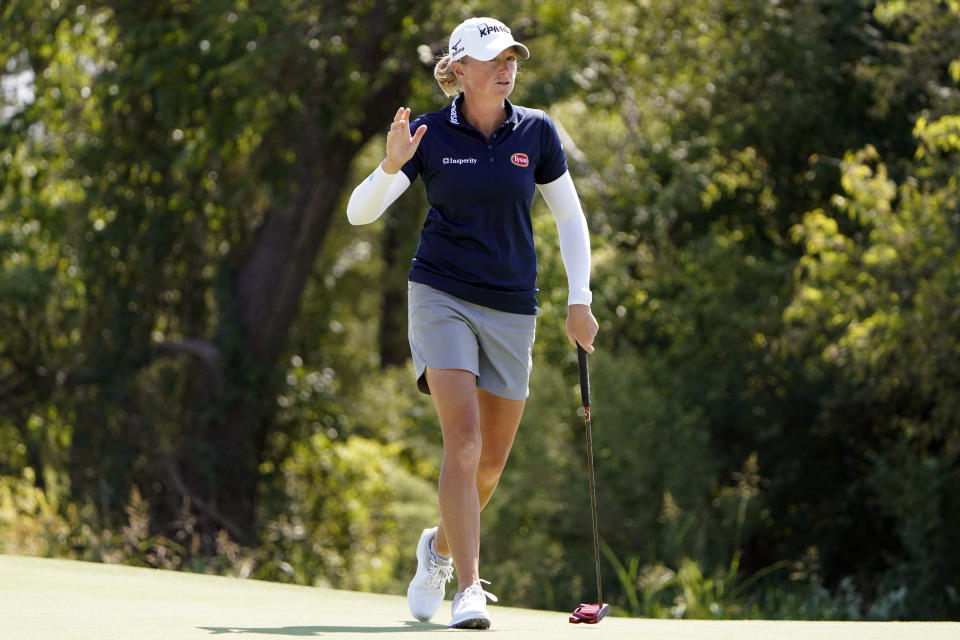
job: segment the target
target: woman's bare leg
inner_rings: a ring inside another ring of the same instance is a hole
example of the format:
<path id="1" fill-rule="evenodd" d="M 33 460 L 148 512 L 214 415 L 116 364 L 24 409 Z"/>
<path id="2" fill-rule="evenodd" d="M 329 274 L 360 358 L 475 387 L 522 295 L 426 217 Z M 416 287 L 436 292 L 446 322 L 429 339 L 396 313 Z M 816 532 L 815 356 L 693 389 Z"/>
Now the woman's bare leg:
<path id="1" fill-rule="evenodd" d="M 481 449 L 481 437 L 479 423 L 479 404 L 477 399 L 475 374 L 462 370 L 426 368 L 427 379 L 441 425 L 444 451 L 439 481 L 438 494 L 441 518 L 444 525 L 445 541 L 456 567 L 460 592 L 479 580 L 479 522 L 480 504 L 476 481 Z M 434 549 L 441 553 L 447 549 Z"/>
<path id="2" fill-rule="evenodd" d="M 454 556 L 460 591 L 479 580 L 479 512 L 488 502 L 498 483 L 517 432 L 525 401 L 502 398 L 477 387 L 475 376 L 467 371 L 427 369 L 427 375 L 444 436 L 444 460 L 441 472 L 439 493 L 440 497 L 441 520 L 433 549 L 441 555 Z"/>

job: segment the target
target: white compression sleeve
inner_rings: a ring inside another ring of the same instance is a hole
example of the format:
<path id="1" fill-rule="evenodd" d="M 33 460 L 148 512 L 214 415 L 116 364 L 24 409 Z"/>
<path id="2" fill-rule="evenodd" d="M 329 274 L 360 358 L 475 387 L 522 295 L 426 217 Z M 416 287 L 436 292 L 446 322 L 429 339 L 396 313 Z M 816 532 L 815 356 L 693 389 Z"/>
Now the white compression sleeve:
<path id="1" fill-rule="evenodd" d="M 379 166 L 370 176 L 354 189 L 347 206 L 347 217 L 351 224 L 358 225 L 368 224 L 379 218 L 382 214 L 411 184 L 409 179 L 401 170 L 394 174 L 388 174 Z"/>
<path id="2" fill-rule="evenodd" d="M 590 277 L 591 256 L 590 252 L 589 231 L 573 181 L 569 171 L 555 181 L 542 185 L 537 185 L 555 219 L 558 231 L 561 254 L 568 280 L 568 305 L 577 304 L 591 304 Z"/>

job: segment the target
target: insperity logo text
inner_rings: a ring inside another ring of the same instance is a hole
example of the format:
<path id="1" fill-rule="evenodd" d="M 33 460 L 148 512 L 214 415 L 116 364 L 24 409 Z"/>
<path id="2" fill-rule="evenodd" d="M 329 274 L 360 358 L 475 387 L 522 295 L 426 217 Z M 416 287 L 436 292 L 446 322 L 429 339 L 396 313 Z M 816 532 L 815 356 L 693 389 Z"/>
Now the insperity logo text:
<path id="1" fill-rule="evenodd" d="M 455 164 L 456 165 L 473 164 L 477 164 L 478 160 L 475 158 L 456 158 L 444 157 L 442 160 L 442 164 L 445 165 Z"/>

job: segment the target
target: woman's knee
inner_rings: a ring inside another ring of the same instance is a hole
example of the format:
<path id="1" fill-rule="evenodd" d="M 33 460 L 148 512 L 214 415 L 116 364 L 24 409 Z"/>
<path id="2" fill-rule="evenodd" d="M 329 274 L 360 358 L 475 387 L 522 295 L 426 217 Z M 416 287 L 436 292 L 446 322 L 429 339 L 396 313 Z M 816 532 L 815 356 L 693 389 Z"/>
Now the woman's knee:
<path id="1" fill-rule="evenodd" d="M 485 450 L 482 451 L 478 466 L 477 476 L 480 483 L 491 484 L 495 484 L 499 479 L 503 472 L 506 465 L 507 456 L 498 454 L 496 455 L 490 454 Z"/>
<path id="2" fill-rule="evenodd" d="M 481 461 L 482 444 L 479 429 L 462 428 L 444 436 L 443 462 L 445 467 L 450 467 L 469 473 L 476 473 Z"/>
<path id="3" fill-rule="evenodd" d="M 481 461 L 476 476 L 477 487 L 482 497 L 484 496 L 489 497 L 498 485 L 503 471 L 503 467 L 487 465 Z"/>

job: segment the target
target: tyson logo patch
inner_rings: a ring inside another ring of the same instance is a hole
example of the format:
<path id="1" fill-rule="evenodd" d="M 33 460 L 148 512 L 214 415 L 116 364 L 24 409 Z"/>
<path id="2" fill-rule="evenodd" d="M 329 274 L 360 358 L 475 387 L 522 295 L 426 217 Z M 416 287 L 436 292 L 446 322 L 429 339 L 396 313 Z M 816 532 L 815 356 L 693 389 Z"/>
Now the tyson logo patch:
<path id="1" fill-rule="evenodd" d="M 522 153 L 515 153 L 511 158 L 511 162 L 517 166 L 522 167 L 528 167 L 530 162 L 529 158 L 526 154 Z"/>

